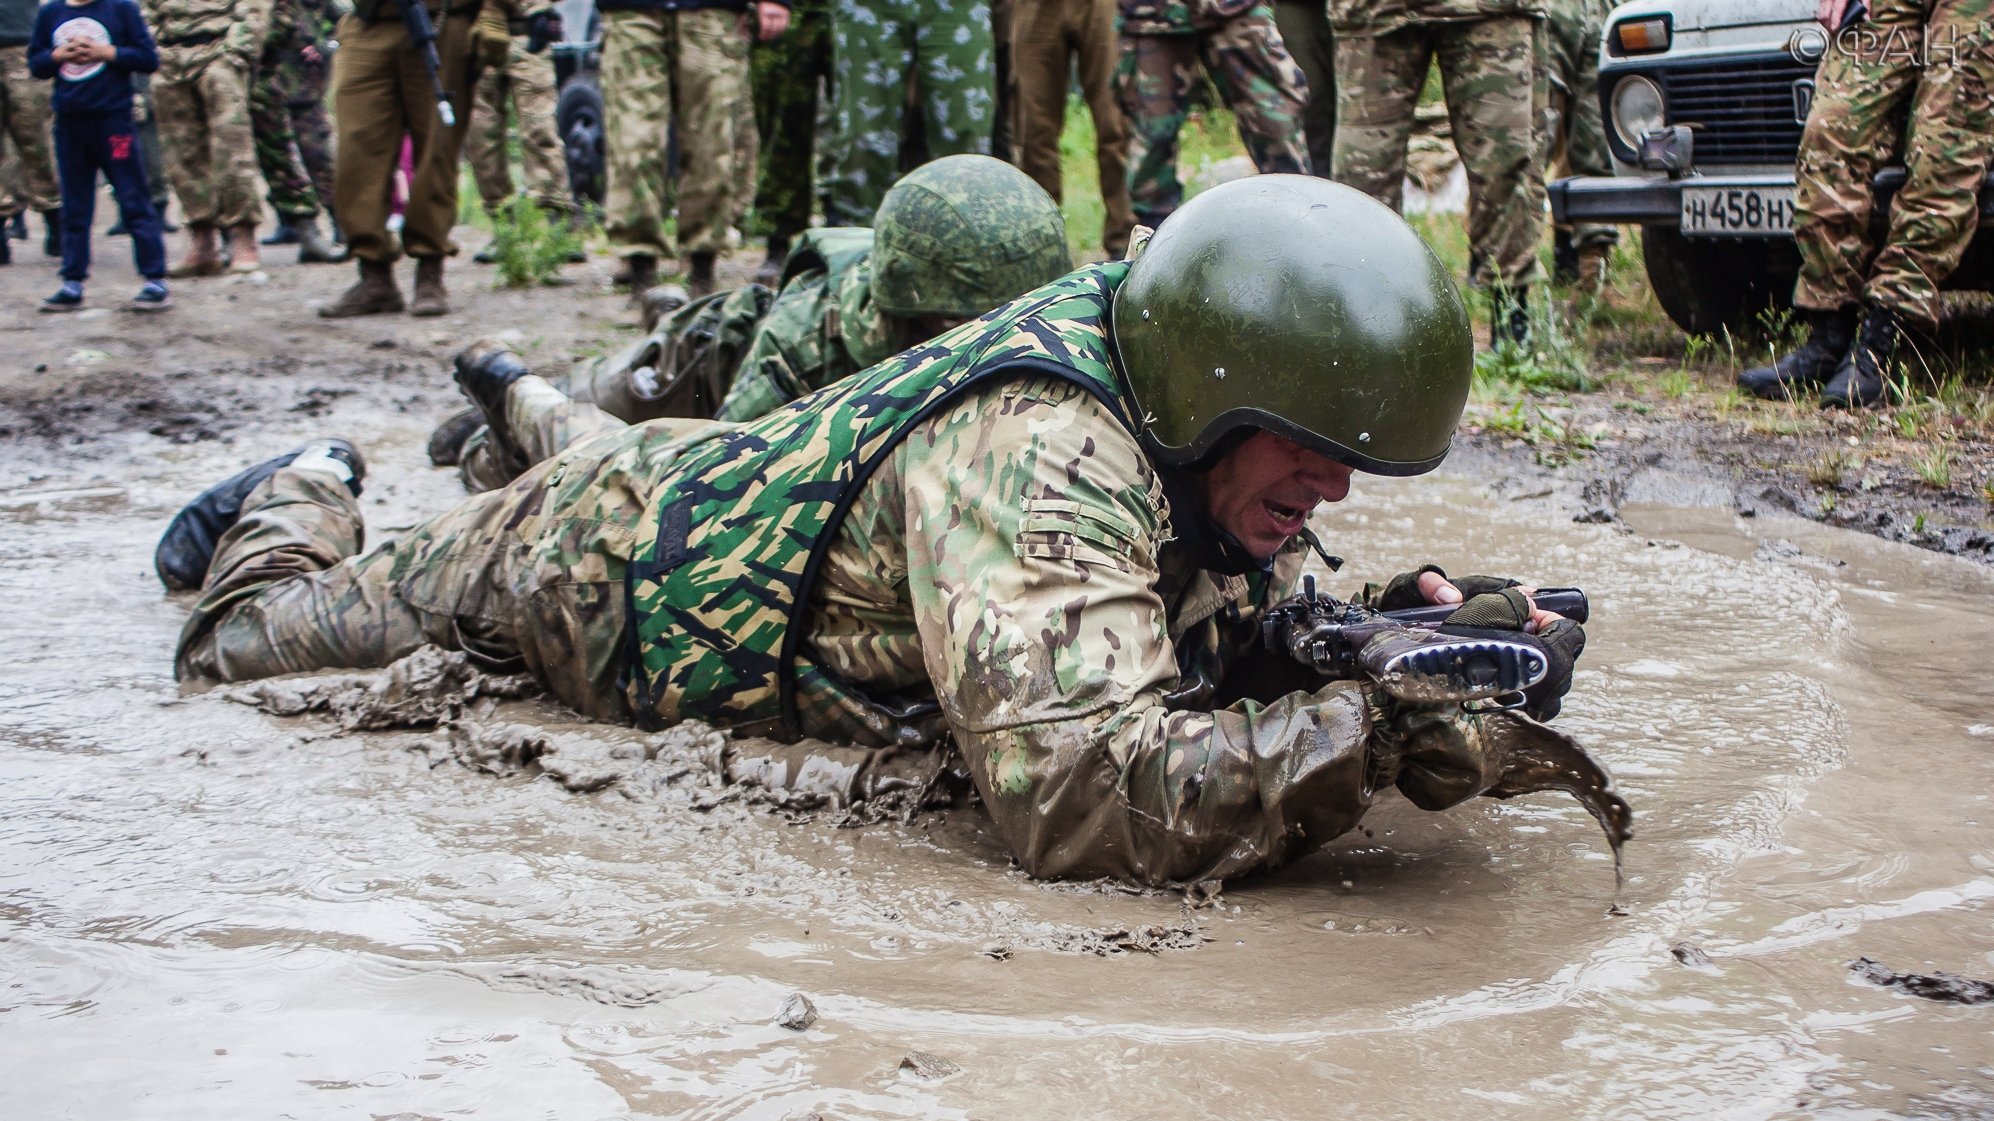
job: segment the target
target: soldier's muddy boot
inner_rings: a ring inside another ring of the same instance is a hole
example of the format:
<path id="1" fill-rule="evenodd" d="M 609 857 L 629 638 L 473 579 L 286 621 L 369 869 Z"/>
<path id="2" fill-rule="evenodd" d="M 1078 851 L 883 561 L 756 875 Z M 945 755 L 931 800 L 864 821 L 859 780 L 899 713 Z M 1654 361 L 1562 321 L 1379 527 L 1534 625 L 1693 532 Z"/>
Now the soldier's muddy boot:
<path id="1" fill-rule="evenodd" d="M 218 230 L 214 225 L 189 223 L 187 230 L 189 234 L 189 248 L 186 256 L 168 270 L 168 277 L 176 279 L 219 275 L 228 268 L 221 255 Z"/>
<path id="2" fill-rule="evenodd" d="M 617 284 L 629 287 L 632 303 L 640 302 L 643 293 L 657 284 L 657 258 L 648 254 L 633 254 L 623 259 L 623 265 L 616 278 Z"/>
<path id="3" fill-rule="evenodd" d="M 641 318 L 643 329 L 647 333 L 655 329 L 658 323 L 690 302 L 690 297 L 684 288 L 674 284 L 665 284 L 655 286 L 644 292 L 641 301 Z"/>
<path id="4" fill-rule="evenodd" d="M 352 443 L 342 439 L 314 441 L 295 451 L 255 465 L 205 490 L 172 519 L 155 550 L 155 571 L 168 591 L 198 589 L 203 585 L 219 539 L 240 520 L 243 504 L 250 493 L 284 466 L 313 463 L 342 477 L 353 496 L 360 496 L 365 473 L 365 461 Z"/>
<path id="5" fill-rule="evenodd" d="M 1852 344 L 1821 393 L 1820 403 L 1823 408 L 1869 408 L 1880 404 L 1886 396 L 1887 380 L 1894 372 L 1897 354 L 1902 338 L 1903 319 L 1894 308 L 1880 303 L 1865 306 Z"/>
<path id="6" fill-rule="evenodd" d="M 324 263 L 338 263 L 348 259 L 345 247 L 333 243 L 319 228 L 316 216 L 293 219 L 289 227 L 293 233 L 293 240 L 299 245 L 298 260 L 299 264 Z"/>
<path id="7" fill-rule="evenodd" d="M 1779 357 L 1769 365 L 1746 369 L 1737 376 L 1737 389 L 1761 399 L 1782 400 L 1822 385 L 1829 380 L 1854 341 L 1856 314 L 1852 308 L 1832 311 L 1807 310 L 1804 314 L 1810 328 L 1809 337 L 1802 346 L 1790 353 Z"/>
<path id="8" fill-rule="evenodd" d="M 1531 328 L 1527 302 L 1528 288 L 1519 286 L 1514 288 L 1496 287 L 1491 294 L 1491 346 L 1500 347 L 1506 343 L 1527 349 L 1531 343 Z"/>
<path id="9" fill-rule="evenodd" d="M 711 252 L 695 252 L 689 255 L 686 290 L 693 299 L 698 299 L 711 294 L 717 289 L 714 272 L 715 254 Z"/>
<path id="10" fill-rule="evenodd" d="M 512 385 L 531 371 L 517 354 L 501 346 L 480 342 L 464 348 L 455 358 L 455 379 L 465 395 L 477 408 L 494 444 L 508 457 L 517 462 L 525 462 L 510 431 L 506 409 L 507 396 Z"/>
<path id="11" fill-rule="evenodd" d="M 427 444 L 427 454 L 433 466 L 445 467 L 461 464 L 466 444 L 470 438 L 484 423 L 482 412 L 476 408 L 467 408 L 454 413 L 443 421 L 433 432 Z"/>
<path id="12" fill-rule="evenodd" d="M 333 303 L 317 309 L 320 317 L 334 319 L 400 312 L 404 310 L 403 296 L 394 282 L 391 264 L 361 260 L 358 264 L 359 280 Z"/>
<path id="13" fill-rule="evenodd" d="M 229 267 L 232 272 L 245 274 L 260 271 L 262 267 L 255 223 L 242 223 L 230 229 L 229 238 L 230 260 Z"/>
<path id="14" fill-rule="evenodd" d="M 448 296 L 443 279 L 443 259 L 439 257 L 417 258 L 413 297 L 409 305 L 409 315 L 421 317 L 431 317 L 445 315 L 449 310 Z"/>
<path id="15" fill-rule="evenodd" d="M 767 242 L 767 249 L 764 261 L 758 266 L 754 276 L 754 282 L 773 288 L 778 284 L 785 268 L 789 247 L 789 238 L 770 237 Z"/>

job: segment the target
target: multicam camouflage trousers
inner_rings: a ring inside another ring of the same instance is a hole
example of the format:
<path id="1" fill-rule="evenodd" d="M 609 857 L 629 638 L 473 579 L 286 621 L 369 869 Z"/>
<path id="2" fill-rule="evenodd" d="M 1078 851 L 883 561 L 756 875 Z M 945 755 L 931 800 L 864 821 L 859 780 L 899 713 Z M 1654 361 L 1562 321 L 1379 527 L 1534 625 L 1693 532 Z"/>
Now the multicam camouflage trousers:
<path id="1" fill-rule="evenodd" d="M 1977 197 L 1994 149 L 1994 2 L 1988 0 L 1873 0 L 1870 21 L 1832 40 L 1817 72 L 1815 99 L 1802 137 L 1797 170 L 1795 238 L 1803 260 L 1793 302 L 1804 309 L 1835 310 L 1863 301 L 1887 305 L 1930 328 L 1939 320 L 1938 288 L 1957 265 L 1978 225 Z M 1908 178 L 1891 203 L 1887 233 L 1879 249 L 1871 233 L 1872 177 L 1901 156 Z"/>
<path id="2" fill-rule="evenodd" d="M 1542 82 L 1523 80 L 1536 72 L 1538 21 L 1530 16 L 1496 16 L 1478 20 L 1416 24 L 1383 35 L 1342 34 L 1337 39 L 1338 109 L 1334 177 L 1397 209 L 1401 208 L 1406 159 L 1418 98 L 1431 64 L 1437 59 L 1454 136 L 1469 183 L 1468 235 L 1480 262 L 1477 280 L 1523 288 L 1542 279 L 1537 253 L 1545 222 L 1545 195 L 1539 141 Z"/>
<path id="3" fill-rule="evenodd" d="M 10 151 L 4 168 L 12 173 L 0 179 L 0 216 L 10 217 L 28 208 L 47 213 L 59 205 L 50 138 L 51 82 L 35 79 L 28 71 L 26 46 L 0 48 L 0 139 Z"/>
<path id="4" fill-rule="evenodd" d="M 885 193 L 903 169 L 903 137 L 931 160 L 954 154 L 988 154 L 994 114 L 994 63 L 989 9 L 984 0 L 838 0 L 834 21 L 836 76 L 830 140 L 822 189 L 827 226 L 868 226 Z M 904 137 L 912 86 L 923 129 L 919 137 Z"/>
<path id="5" fill-rule="evenodd" d="M 676 104 L 679 141 L 678 240 L 685 252 L 720 252 L 738 208 L 737 129 L 741 107 L 748 103 L 747 40 L 740 31 L 739 13 L 718 8 L 688 11 L 614 10 L 604 13 L 602 79 L 607 150 L 606 233 L 619 256 L 670 257 L 663 227 L 670 208 L 666 173 L 667 131 Z"/>
<path id="6" fill-rule="evenodd" d="M 550 211 L 566 211 L 570 205 L 563 148 L 554 123 L 558 97 L 551 59 L 547 54 L 530 54 L 515 36 L 505 66 L 484 71 L 477 84 L 474 108 L 465 141 L 465 150 L 483 206 L 489 212 L 498 212 L 515 194 L 507 154 L 508 118 L 516 115 L 526 192 L 539 206 Z"/>
<path id="7" fill-rule="evenodd" d="M 1202 75 L 1209 76 L 1225 105 L 1234 113 L 1240 135 L 1258 172 L 1307 173 L 1310 169 L 1301 126 L 1307 95 L 1306 79 L 1282 43 L 1269 8 L 1263 4 L 1208 31 L 1173 35 L 1123 34 L 1117 77 L 1117 96 L 1129 126 L 1129 185 L 1136 221 L 1155 227 L 1182 202 L 1183 188 L 1177 172 L 1180 130 L 1187 119 L 1192 92 Z"/>
<path id="8" fill-rule="evenodd" d="M 250 91 L 249 109 L 257 163 L 268 189 L 268 199 L 274 212 L 286 218 L 311 218 L 331 203 L 333 184 L 330 127 L 323 106 L 326 64 L 266 57 L 260 61 Z M 316 98 L 291 98 L 288 92 L 303 85 L 316 91 Z"/>
<path id="9" fill-rule="evenodd" d="M 152 97 L 168 176 L 189 225 L 229 227 L 255 224 L 260 216 L 259 179 L 249 104 L 249 67 L 220 51 L 218 43 L 187 47 L 159 47 L 160 65 L 152 83 Z"/>
<path id="10" fill-rule="evenodd" d="M 1609 176 L 1613 174 L 1597 93 L 1599 51 L 1604 22 L 1614 0 L 1551 0 L 1542 42 L 1546 72 L 1559 80 L 1550 92 L 1549 136 L 1544 144 L 1548 179 L 1566 175 Z M 1619 240 L 1619 229 L 1609 224 L 1579 224 L 1572 229 L 1572 244 L 1577 247 L 1612 245 Z"/>
<path id="11" fill-rule="evenodd" d="M 684 441 L 713 428 L 709 421 L 661 421 L 630 428 L 587 405 L 574 405 L 544 381 L 529 376 L 508 394 L 512 431 L 539 463 L 505 488 L 480 495 L 363 555 L 364 532 L 359 503 L 335 476 L 322 471 L 284 467 L 249 495 L 240 520 L 220 541 L 205 587 L 180 638 L 175 672 L 182 681 L 206 683 L 245 680 L 320 669 L 381 667 L 428 643 L 465 651 L 491 672 L 533 672 L 560 701 L 593 718 L 629 722 L 622 689 L 623 567 L 633 548 L 633 531 Z"/>

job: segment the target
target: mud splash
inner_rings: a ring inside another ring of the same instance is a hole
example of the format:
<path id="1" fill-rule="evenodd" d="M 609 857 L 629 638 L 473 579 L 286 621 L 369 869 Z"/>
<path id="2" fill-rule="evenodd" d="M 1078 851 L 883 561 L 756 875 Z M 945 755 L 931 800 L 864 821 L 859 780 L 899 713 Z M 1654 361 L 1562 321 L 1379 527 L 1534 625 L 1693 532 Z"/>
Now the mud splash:
<path id="1" fill-rule="evenodd" d="M 94 447 L 92 461 L 0 462 L 0 617 L 13 658 L 0 669 L 0 1067 L 20 1115 L 126 1118 L 142 1094 L 151 1115 L 733 1117 L 1309 1116 L 1340 1109 L 1387 1117 L 1612 1118 L 1974 1116 L 1990 1112 L 1983 1008 L 1919 1001 L 1851 978 L 1843 963 L 1864 955 L 1905 970 L 1987 976 L 1994 860 L 1985 832 L 1994 738 L 1978 668 L 1994 623 L 1994 581 L 1967 564 L 1813 526 L 1778 526 L 1793 550 L 1758 554 L 1760 525 L 1717 512 L 1623 508 L 1631 533 L 1456 484 L 1373 482 L 1319 526 L 1335 552 L 1362 560 L 1349 585 L 1425 562 L 1587 586 L 1599 616 L 1559 730 L 1590 746 L 1643 817 L 1615 917 L 1604 916 L 1612 852 L 1563 789 L 1430 813 L 1393 801 L 1328 850 L 1279 873 L 1185 895 L 1026 880 L 973 811 L 926 812 L 840 829 L 836 807 L 873 781 L 924 799 L 930 775 L 826 769 L 803 807 L 761 801 L 731 781 L 759 770 L 799 787 L 795 761 L 686 732 L 679 742 L 575 723 L 550 706 L 455 676 L 414 708 L 432 727 L 340 730 L 342 706 L 281 718 L 218 695 L 181 697 L 167 670 L 182 607 L 159 599 L 145 554 L 175 502 L 242 460 L 283 450 L 319 427 L 262 429 L 256 446 Z M 450 501 L 452 480 L 421 461 L 430 421 L 356 396 L 329 402 L 330 420 L 370 439 L 369 516 L 403 526 Z M 792 993 L 818 1012 L 801 1030 L 772 1022 Z M 934 1080 L 901 1063 L 919 1051 L 958 1068 Z M 1548 755 L 1540 779 L 1568 778 Z"/>

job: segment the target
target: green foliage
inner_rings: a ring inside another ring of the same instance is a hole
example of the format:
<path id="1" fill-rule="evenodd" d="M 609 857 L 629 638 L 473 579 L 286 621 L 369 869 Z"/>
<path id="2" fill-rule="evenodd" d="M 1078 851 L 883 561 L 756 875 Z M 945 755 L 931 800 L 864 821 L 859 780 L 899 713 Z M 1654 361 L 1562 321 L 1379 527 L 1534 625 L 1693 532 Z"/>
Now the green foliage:
<path id="1" fill-rule="evenodd" d="M 1948 443 L 1942 441 L 1914 460 L 1913 468 L 1920 480 L 1933 489 L 1943 490 L 1950 487 L 1952 480 L 1952 449 Z"/>
<path id="2" fill-rule="evenodd" d="M 516 288 L 530 287 L 547 283 L 556 277 L 571 255 L 582 250 L 584 236 L 564 221 L 551 218 L 529 198 L 518 197 L 494 220 L 492 248 L 501 286 Z"/>

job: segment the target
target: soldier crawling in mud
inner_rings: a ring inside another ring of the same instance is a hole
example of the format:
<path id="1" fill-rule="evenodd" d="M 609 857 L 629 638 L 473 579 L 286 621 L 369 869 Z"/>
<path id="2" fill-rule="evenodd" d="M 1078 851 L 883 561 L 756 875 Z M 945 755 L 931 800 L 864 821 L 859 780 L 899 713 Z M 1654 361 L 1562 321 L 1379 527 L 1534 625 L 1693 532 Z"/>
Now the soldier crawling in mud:
<path id="1" fill-rule="evenodd" d="M 630 423 L 672 415 L 747 421 L 919 343 L 1066 273 L 1072 267 L 1062 217 L 1054 201 L 1021 170 L 988 156 L 958 155 L 924 164 L 891 187 L 871 227 L 810 229 L 797 240 L 786 262 L 779 294 L 759 285 L 717 293 L 674 309 L 641 341 L 580 365 L 561 387 L 569 397 Z M 526 456 L 520 447 L 494 443 L 475 409 L 446 420 L 430 441 L 433 462 L 458 465 L 467 488 L 475 492 L 503 486 L 543 455 Z M 549 454 L 565 445 L 564 439 L 528 440 Z M 658 289 L 646 302 L 671 301 L 677 289 Z M 517 358 L 500 351 L 486 360 L 517 363 Z M 530 423 L 507 427 L 528 432 Z"/>
<path id="2" fill-rule="evenodd" d="M 175 670 L 186 683 L 243 680 L 330 667 L 381 667 L 429 643 L 461 650 L 492 670 L 529 670 L 562 702 L 595 719 L 657 727 L 693 717 L 743 733 L 814 738 L 881 764 L 953 744 L 1006 845 L 1033 876 L 1113 876 L 1150 885 L 1230 876 L 1297 858 L 1353 827 L 1385 785 L 1434 810 L 1498 788 L 1519 746 L 1556 734 L 1521 715 L 1408 703 L 1361 681 L 1275 686 L 1294 665 L 1261 647 L 1257 618 L 1294 589 L 1311 548 L 1310 511 L 1346 494 L 1353 472 L 1419 475 L 1445 457 L 1468 390 L 1473 348 L 1467 311 L 1443 267 L 1403 221 L 1350 189 L 1307 176 L 1261 176 L 1219 186 L 1191 200 L 1129 259 L 1084 267 L 921 345 L 746 424 L 678 418 L 626 426 L 511 364 L 459 359 L 459 382 L 508 439 L 560 431 L 570 444 L 513 481 L 362 555 L 361 457 L 346 441 L 324 440 L 247 470 L 202 494 L 170 525 L 156 556 L 168 586 L 203 588 L 180 642 Z M 1524 708 L 1539 719 L 1555 714 L 1584 639 L 1576 624 L 1539 613 L 1508 580 L 1448 580 L 1429 568 L 1395 578 L 1376 599 L 1384 604 L 1466 601 L 1457 614 L 1539 649 L 1551 668 Z"/>

